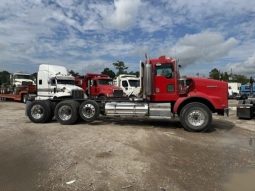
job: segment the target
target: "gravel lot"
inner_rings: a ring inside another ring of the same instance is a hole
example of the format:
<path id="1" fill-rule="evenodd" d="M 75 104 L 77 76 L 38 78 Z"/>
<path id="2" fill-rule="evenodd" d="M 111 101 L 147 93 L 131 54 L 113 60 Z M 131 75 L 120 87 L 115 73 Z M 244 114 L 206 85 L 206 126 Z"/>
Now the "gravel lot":
<path id="1" fill-rule="evenodd" d="M 254 191 L 255 185 L 254 179 L 255 171 L 255 120 L 237 120 L 235 116 L 235 108 L 236 101 L 230 101 L 231 111 L 229 118 L 214 116 L 213 131 L 206 133 L 189 133 L 182 129 L 178 121 L 146 121 L 130 119 L 125 120 L 105 118 L 90 124 L 82 123 L 70 126 L 63 126 L 54 121 L 47 124 L 33 124 L 24 115 L 25 104 L 10 102 L 0 102 L 0 190 L 9 191 L 51 190 L 62 191 L 68 190 L 72 191 L 77 190 L 85 191 L 90 190 L 104 191 L 113 190 L 141 190 L 162 191 L 166 190 L 173 191 L 186 190 L 191 191 L 208 190 L 231 190 Z"/>

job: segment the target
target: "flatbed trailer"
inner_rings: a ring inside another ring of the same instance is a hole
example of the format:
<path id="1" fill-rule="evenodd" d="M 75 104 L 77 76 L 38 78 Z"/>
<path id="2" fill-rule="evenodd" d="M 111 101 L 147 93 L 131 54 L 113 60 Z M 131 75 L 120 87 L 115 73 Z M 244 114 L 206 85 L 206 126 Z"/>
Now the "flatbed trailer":
<path id="1" fill-rule="evenodd" d="M 25 86 L 16 88 L 16 90 L 12 91 L 0 91 L 0 100 L 4 101 L 7 100 L 17 101 L 21 102 L 26 103 L 26 102 L 30 96 L 36 96 L 36 86 L 34 85 L 27 85 L 29 86 Z"/>

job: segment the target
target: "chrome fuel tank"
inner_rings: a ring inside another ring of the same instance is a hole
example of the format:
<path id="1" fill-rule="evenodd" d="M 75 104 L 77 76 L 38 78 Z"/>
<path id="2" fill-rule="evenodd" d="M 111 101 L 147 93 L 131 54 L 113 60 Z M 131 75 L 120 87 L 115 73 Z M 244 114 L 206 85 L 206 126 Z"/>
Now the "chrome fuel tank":
<path id="1" fill-rule="evenodd" d="M 171 109 L 171 103 L 150 103 L 132 102 L 109 102 L 105 104 L 105 114 L 109 116 L 109 115 L 122 116 L 135 116 L 140 117 L 144 116 L 152 118 L 163 118 L 161 117 L 167 118 L 171 118 L 172 114 Z"/>
<path id="2" fill-rule="evenodd" d="M 148 115 L 148 104 L 146 103 L 141 103 L 123 102 L 109 102 L 105 104 L 105 114 L 108 115 L 120 115 L 139 116 L 143 116 Z"/>

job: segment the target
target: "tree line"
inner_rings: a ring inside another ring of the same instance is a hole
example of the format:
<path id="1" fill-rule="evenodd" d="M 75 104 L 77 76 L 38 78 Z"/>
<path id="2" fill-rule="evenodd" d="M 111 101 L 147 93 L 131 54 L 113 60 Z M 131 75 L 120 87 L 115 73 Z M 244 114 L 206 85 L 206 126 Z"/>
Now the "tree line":
<path id="1" fill-rule="evenodd" d="M 112 64 L 115 69 L 116 72 L 115 72 L 111 69 L 108 67 L 104 68 L 101 72 L 101 74 L 104 74 L 110 76 L 111 78 L 115 78 L 117 76 L 121 74 L 127 74 L 134 75 L 138 77 L 139 75 L 139 71 L 131 71 L 127 72 L 128 68 L 124 62 L 119 60 L 113 63 Z M 80 74 L 72 70 L 69 71 L 69 72 L 71 75 L 75 77 L 80 75 Z"/>
<path id="2" fill-rule="evenodd" d="M 243 84 L 245 84 L 249 82 L 250 80 L 250 78 L 248 78 L 244 75 L 234 74 L 226 72 L 221 72 L 219 69 L 215 68 L 213 69 L 209 72 L 209 76 L 211 79 L 222 80 L 228 82 L 237 82 Z"/>

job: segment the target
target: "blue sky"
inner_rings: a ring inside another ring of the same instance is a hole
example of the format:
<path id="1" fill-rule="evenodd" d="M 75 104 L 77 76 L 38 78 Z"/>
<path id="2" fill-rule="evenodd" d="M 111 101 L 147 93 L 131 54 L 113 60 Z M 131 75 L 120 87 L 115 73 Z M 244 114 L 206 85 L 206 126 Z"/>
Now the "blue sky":
<path id="1" fill-rule="evenodd" d="M 7 70 L 12 72 L 21 71 L 31 73 L 37 71 L 39 64 L 44 63 L 62 65 L 81 73 L 88 72 L 100 72 L 106 67 L 112 68 L 112 63 L 117 60 L 123 60 L 131 71 L 139 70 L 139 61 L 144 59 L 145 52 L 151 57 L 157 57 L 161 55 L 171 56 L 179 59 L 183 66 L 182 73 L 188 75 L 199 73 L 206 76 L 212 68 L 216 67 L 223 71 L 233 72 L 249 76 L 255 74 L 255 0 L 166 0 L 61 0 L 0 0 L 0 70 Z"/>

